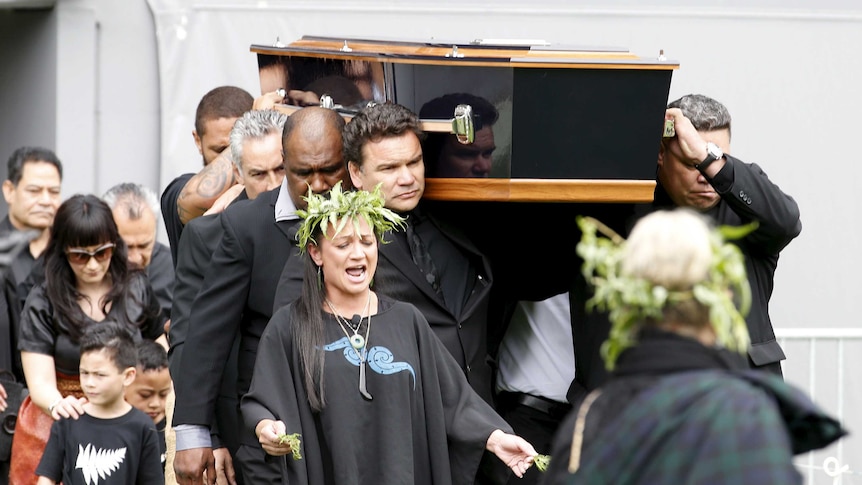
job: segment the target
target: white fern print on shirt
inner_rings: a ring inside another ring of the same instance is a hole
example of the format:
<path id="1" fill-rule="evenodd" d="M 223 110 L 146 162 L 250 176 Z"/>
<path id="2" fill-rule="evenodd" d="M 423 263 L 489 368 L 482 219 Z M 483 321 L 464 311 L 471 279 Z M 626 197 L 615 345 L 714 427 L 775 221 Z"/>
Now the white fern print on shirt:
<path id="1" fill-rule="evenodd" d="M 76 469 L 82 469 L 86 485 L 98 485 L 100 478 L 104 479 L 110 476 L 113 472 L 117 470 L 124 460 L 126 451 L 125 447 L 114 450 L 97 449 L 90 444 L 84 447 L 79 444 L 79 450 L 76 462 Z"/>

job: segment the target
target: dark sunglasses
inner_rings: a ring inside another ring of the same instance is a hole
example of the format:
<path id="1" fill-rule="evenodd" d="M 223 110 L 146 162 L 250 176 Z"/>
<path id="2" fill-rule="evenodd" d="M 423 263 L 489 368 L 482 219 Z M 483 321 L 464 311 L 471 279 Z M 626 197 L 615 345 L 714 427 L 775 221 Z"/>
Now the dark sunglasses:
<path id="1" fill-rule="evenodd" d="M 84 265 L 88 263 L 91 258 L 95 258 L 97 262 L 101 263 L 111 258 L 113 254 L 115 243 L 106 243 L 91 252 L 83 249 L 68 249 L 66 253 L 68 260 L 71 264 Z"/>

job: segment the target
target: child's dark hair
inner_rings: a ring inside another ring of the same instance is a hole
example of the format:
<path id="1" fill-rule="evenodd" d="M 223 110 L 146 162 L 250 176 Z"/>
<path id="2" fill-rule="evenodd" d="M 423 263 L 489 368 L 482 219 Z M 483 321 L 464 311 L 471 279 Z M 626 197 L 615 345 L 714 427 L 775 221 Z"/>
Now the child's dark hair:
<path id="1" fill-rule="evenodd" d="M 82 355 L 89 352 L 104 351 L 121 372 L 127 368 L 136 366 L 137 356 L 132 330 L 130 326 L 107 320 L 102 322 L 89 325 L 84 330 L 80 343 L 80 351 Z"/>
<path id="2" fill-rule="evenodd" d="M 168 368 L 169 365 L 167 353 L 161 345 L 153 341 L 147 340 L 142 340 L 136 344 L 137 356 L 137 365 L 141 372 L 153 371 L 157 371 Z"/>

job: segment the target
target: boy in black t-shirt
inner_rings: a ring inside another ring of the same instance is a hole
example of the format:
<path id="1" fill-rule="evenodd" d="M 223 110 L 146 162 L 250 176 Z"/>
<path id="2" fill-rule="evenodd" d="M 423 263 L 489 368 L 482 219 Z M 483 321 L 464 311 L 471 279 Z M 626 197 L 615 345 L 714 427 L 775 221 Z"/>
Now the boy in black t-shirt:
<path id="1" fill-rule="evenodd" d="M 62 481 L 64 485 L 164 484 L 164 473 L 159 461 L 158 435 L 151 419 L 124 400 L 124 390 L 135 378 L 137 357 L 134 343 L 128 329 L 114 322 L 104 322 L 88 327 L 81 338 L 80 376 L 81 386 L 88 400 L 84 406 L 85 414 L 77 419 L 61 419 L 52 425 L 50 438 L 36 473 L 39 477 L 38 485 L 52 485 Z"/>
<path id="2" fill-rule="evenodd" d="M 172 389 L 172 382 L 168 367 L 168 358 L 167 353 L 161 345 L 153 341 L 143 340 L 136 345 L 137 355 L 137 372 L 134 382 L 125 389 L 125 397 L 126 401 L 152 418 L 159 434 L 159 444 L 161 451 L 161 462 L 164 468 L 166 448 L 165 435 L 166 417 L 165 412 L 167 399 Z"/>

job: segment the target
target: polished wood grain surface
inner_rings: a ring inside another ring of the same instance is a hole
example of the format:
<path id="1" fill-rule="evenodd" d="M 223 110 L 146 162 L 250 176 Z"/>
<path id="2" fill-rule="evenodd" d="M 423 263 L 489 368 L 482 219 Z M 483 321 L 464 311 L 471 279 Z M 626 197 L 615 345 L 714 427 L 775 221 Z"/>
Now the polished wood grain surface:
<path id="1" fill-rule="evenodd" d="M 678 70 L 678 64 L 649 58 L 643 58 L 626 51 L 601 49 L 597 50 L 574 50 L 545 47 L 539 49 L 484 46 L 482 47 L 458 46 L 458 54 L 464 57 L 446 57 L 452 53 L 453 46 L 414 42 L 393 42 L 347 39 L 348 52 L 342 51 L 345 46 L 345 39 L 303 38 L 283 47 L 252 45 L 250 51 L 260 54 L 282 56 L 289 55 L 293 52 L 304 57 L 350 60 L 372 60 L 423 65 L 452 65 L 482 67 L 506 66 L 532 68 L 613 69 Z"/>
<path id="2" fill-rule="evenodd" d="M 448 178 L 428 178 L 426 182 L 424 197 L 433 200 L 464 201 L 537 202 L 576 202 L 647 203 L 652 201 L 656 182 L 649 180 L 558 180 L 546 179 Z"/>

